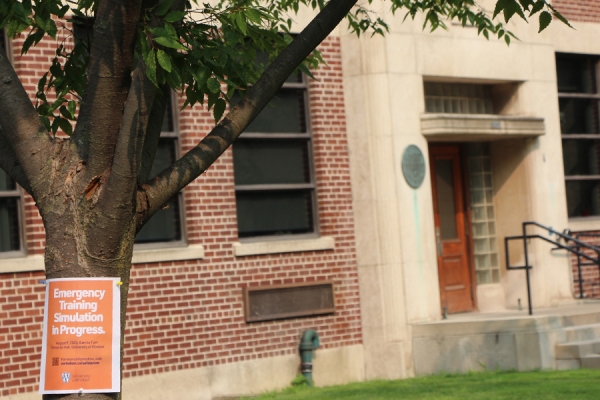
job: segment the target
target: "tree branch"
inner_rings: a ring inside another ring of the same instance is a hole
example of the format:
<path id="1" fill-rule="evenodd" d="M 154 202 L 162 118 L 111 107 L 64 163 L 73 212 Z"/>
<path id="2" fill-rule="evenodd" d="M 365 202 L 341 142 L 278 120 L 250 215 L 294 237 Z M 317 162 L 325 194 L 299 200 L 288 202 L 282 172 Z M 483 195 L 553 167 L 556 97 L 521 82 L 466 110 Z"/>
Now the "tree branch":
<path id="1" fill-rule="evenodd" d="M 90 179 L 105 172 L 112 165 L 114 152 L 122 119 L 113 117 L 122 115 L 124 106 L 131 84 L 131 73 L 137 25 L 141 10 L 141 0 L 108 1 L 100 1 L 94 26 L 94 38 L 90 55 L 90 60 L 87 70 L 88 81 L 84 93 L 78 120 L 73 137 L 80 156 L 87 164 L 87 178 Z"/>
<path id="2" fill-rule="evenodd" d="M 333 30 L 355 4 L 357 0 L 332 0 L 269 66 L 264 72 L 256 84 L 249 90 L 247 94 L 211 132 L 196 146 L 170 167 L 162 172 L 138 192 L 138 230 L 164 203 L 207 169 L 222 154 L 269 102 L 294 70 Z M 142 204 L 146 204 L 147 209 L 143 210 L 139 208 Z"/>
<path id="3" fill-rule="evenodd" d="M 111 171 L 121 176 L 127 177 L 131 188 L 137 186 L 137 179 L 140 168 L 145 136 L 147 130 L 149 117 L 156 91 L 154 84 L 147 78 L 144 61 L 141 57 L 133 74 L 132 83 L 123 114 L 121 126 L 117 140 Z M 127 190 L 130 188 L 122 187 L 116 189 Z"/>
<path id="4" fill-rule="evenodd" d="M 35 185 L 36 180 L 42 179 L 39 173 L 51 153 L 50 148 L 53 141 L 41 122 L 37 113 L 10 62 L 4 55 L 4 50 L 0 44 L 0 120 L 2 140 L 2 158 L 7 157 L 12 161 L 6 160 L 2 162 L 3 170 L 5 163 L 17 163 L 24 176 L 13 176 L 11 172 L 17 173 L 17 169 L 8 168 L 7 173 L 28 188 Z"/>
<path id="5" fill-rule="evenodd" d="M 126 235 L 130 233 L 121 229 L 124 220 L 129 219 L 136 209 L 135 195 L 138 182 L 137 178 L 140 168 L 145 135 L 156 88 L 151 81 L 147 78 L 144 61 L 140 58 L 132 78 L 132 85 L 128 95 L 112 163 L 109 174 L 101 176 L 93 190 L 99 194 L 95 208 L 102 215 L 111 217 L 105 219 L 103 224 L 91 224 L 88 229 L 88 237 L 99 237 L 106 232 L 115 232 L 105 239 L 105 256 L 116 257 L 111 251 L 118 253 L 124 238 L 118 234 Z M 87 200 L 96 201 L 91 190 Z"/>

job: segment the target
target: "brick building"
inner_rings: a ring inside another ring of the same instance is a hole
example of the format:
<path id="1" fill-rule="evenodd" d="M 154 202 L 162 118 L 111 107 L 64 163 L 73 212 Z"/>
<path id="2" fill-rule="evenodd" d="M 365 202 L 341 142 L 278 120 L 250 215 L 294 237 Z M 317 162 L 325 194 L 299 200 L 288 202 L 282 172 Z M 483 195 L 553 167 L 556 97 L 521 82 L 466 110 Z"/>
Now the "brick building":
<path id="1" fill-rule="evenodd" d="M 421 32 L 422 20 L 402 22 L 402 16 L 386 15 L 391 31 L 385 38 L 357 38 L 339 28 L 320 47 L 327 64 L 315 72 L 316 81 L 297 76 L 282 88 L 275 107 L 269 108 L 209 170 L 194 182 L 140 233 L 134 254 L 125 343 L 123 383 L 126 399 L 176 398 L 205 399 L 285 387 L 299 370 L 298 343 L 303 330 L 316 329 L 322 342 L 315 359 L 315 381 L 321 385 L 376 378 L 400 378 L 422 373 L 423 351 L 415 340 L 415 325 L 439 320 L 444 313 L 512 310 L 528 298 L 522 271 L 506 271 L 503 237 L 519 234 L 522 221 L 530 220 L 575 232 L 600 231 L 600 175 L 596 150 L 599 134 L 597 73 L 600 50 L 600 1 L 553 1 L 575 27 L 574 31 L 556 22 L 540 35 L 535 23 L 511 22 L 509 26 L 521 40 L 510 45 L 480 38 L 473 29 L 450 25 L 448 31 Z M 1 173 L 0 186 L 0 398 L 29 400 L 38 387 L 44 295 L 43 274 L 44 229 L 32 199 Z M 568 255 L 551 252 L 547 244 L 534 243 L 530 248 L 533 302 L 538 308 L 573 302 L 579 294 Z M 213 117 L 198 107 L 177 112 L 183 102 L 174 96 L 161 141 L 158 162 L 168 162 L 193 147 L 211 128 Z M 20 57 L 21 39 L 4 38 L 17 73 L 33 99 L 38 81 L 55 54 L 51 43 L 44 43 Z M 290 316 L 272 305 L 298 293 L 304 300 L 332 294 L 334 308 L 296 304 Z M 598 269 L 585 267 L 586 295 L 598 295 Z M 523 261 L 523 250 L 511 247 L 511 266 Z M 408 154 L 423 155 L 421 168 L 410 163 Z M 419 175 L 411 178 L 402 165 Z"/>

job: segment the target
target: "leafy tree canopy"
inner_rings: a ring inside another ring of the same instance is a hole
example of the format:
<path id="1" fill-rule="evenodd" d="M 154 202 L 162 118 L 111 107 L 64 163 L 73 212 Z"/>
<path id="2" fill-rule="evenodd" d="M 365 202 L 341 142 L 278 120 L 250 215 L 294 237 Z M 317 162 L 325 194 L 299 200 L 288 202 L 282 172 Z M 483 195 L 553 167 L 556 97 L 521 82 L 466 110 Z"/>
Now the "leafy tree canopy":
<path id="1" fill-rule="evenodd" d="M 158 87 L 168 86 L 186 95 L 185 106 L 206 102 L 216 121 L 220 120 L 230 100 L 236 91 L 243 91 L 257 80 L 264 67 L 263 60 L 256 54 L 267 54 L 271 60 L 291 41 L 292 16 L 302 6 L 322 9 L 327 2 L 322 0 L 221 0 L 217 3 L 201 3 L 197 0 L 145 0 L 140 10 L 136 36 L 134 65 L 140 58 L 144 61 L 147 77 Z M 81 40 L 72 40 L 74 36 L 72 25 L 64 24 L 65 20 L 90 25 L 100 0 L 0 0 L 0 26 L 5 27 L 9 37 L 19 34 L 26 37 L 21 53 L 25 53 L 47 36 L 57 41 L 56 55 L 49 70 L 39 81 L 36 108 L 46 129 L 55 135 L 59 128 L 69 135 L 73 132 L 70 122 L 76 120 L 78 102 L 82 99 L 86 84 L 86 69 L 88 65 L 92 36 Z M 473 0 L 390 0 L 392 12 L 405 12 L 405 16 L 414 19 L 420 12 L 425 14 L 424 29 L 446 28 L 445 22 L 451 20 L 477 27 L 478 33 L 488 38 L 493 34 L 509 43 L 516 36 L 493 18 L 501 13 L 507 23 L 515 14 L 526 20 L 539 12 L 539 31 L 545 29 L 554 17 L 568 24 L 565 18 L 546 0 L 498 0 L 492 16 Z M 346 17 L 350 31 L 359 34 L 366 33 L 383 35 L 388 29 L 387 23 L 369 8 L 373 0 L 368 0 L 367 4 L 355 6 Z M 311 77 L 310 70 L 323 61 L 316 50 L 298 68 Z M 103 27 L 98 26 L 94 28 L 101 33 Z"/>

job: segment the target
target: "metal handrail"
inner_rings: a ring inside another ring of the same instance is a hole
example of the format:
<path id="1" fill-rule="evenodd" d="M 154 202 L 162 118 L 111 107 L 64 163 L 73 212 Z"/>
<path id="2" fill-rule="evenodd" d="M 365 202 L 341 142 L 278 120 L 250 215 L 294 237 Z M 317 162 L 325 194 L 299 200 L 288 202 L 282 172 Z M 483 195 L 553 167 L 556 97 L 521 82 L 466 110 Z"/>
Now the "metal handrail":
<path id="1" fill-rule="evenodd" d="M 598 247 L 582 241 L 577 237 L 571 235 L 569 230 L 565 230 L 561 232 L 554 230 L 552 227 L 546 226 L 534 221 L 527 221 L 522 223 L 522 227 L 523 235 L 517 236 L 507 236 L 504 238 L 505 242 L 505 248 L 506 268 L 509 270 L 519 270 L 524 269 L 526 273 L 526 278 L 529 315 L 532 315 L 531 287 L 530 282 L 530 274 L 529 270 L 533 268 L 529 263 L 527 240 L 537 238 L 553 244 L 559 249 L 563 249 L 577 255 L 578 259 L 578 269 L 580 293 L 580 297 L 584 297 L 583 288 L 583 282 L 581 270 L 581 259 L 582 257 L 593 262 L 600 268 L 600 247 Z M 510 266 L 509 247 L 508 243 L 512 240 L 523 240 L 525 265 L 517 266 Z M 564 240 L 565 244 L 561 244 L 560 242 L 538 234 L 530 235 L 527 234 L 527 225 L 535 226 L 547 230 L 549 236 L 556 235 L 560 239 Z M 596 258 L 590 256 L 581 251 L 581 247 L 596 252 Z M 583 234 L 580 236 L 589 236 L 600 237 L 600 235 L 588 234 Z M 575 245 L 567 245 L 572 241 Z"/>

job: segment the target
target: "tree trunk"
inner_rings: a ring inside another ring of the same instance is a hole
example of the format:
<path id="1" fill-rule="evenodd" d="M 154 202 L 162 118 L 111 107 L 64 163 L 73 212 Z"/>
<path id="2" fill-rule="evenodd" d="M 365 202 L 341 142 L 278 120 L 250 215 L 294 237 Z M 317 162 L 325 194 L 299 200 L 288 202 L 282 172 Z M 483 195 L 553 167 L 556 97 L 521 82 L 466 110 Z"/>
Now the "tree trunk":
<path id="1" fill-rule="evenodd" d="M 45 266 L 47 279 L 62 278 L 119 277 L 121 281 L 121 311 L 120 315 L 121 329 L 121 356 L 120 365 L 122 365 L 123 340 L 126 321 L 126 311 L 133 246 L 136 230 L 135 203 L 123 204 L 115 200 L 113 196 L 103 194 L 103 180 L 99 178 L 81 189 L 84 184 L 77 180 L 85 168 L 79 164 L 66 163 L 57 167 L 55 176 L 50 181 L 47 193 L 37 204 L 41 214 L 46 232 Z M 96 400 L 121 399 L 121 393 L 90 394 L 86 392 L 85 399 Z M 79 394 L 45 394 L 43 400 L 70 399 L 79 398 Z M 68 149 L 63 149 L 63 153 L 69 153 Z M 131 193 L 131 198 L 135 199 L 135 193 Z"/>

